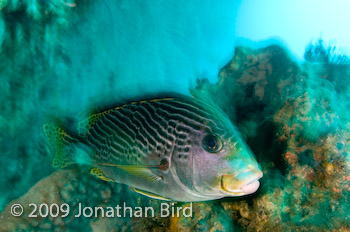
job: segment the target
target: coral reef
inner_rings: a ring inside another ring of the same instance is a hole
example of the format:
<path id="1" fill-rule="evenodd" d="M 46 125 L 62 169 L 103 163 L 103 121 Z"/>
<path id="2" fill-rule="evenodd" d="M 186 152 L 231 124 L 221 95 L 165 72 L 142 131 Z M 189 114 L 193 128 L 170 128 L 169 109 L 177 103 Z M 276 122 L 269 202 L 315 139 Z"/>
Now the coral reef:
<path id="1" fill-rule="evenodd" d="M 230 116 L 255 154 L 264 172 L 261 188 L 254 195 L 237 198 L 230 198 L 208 202 L 193 203 L 193 215 L 189 218 L 183 216 L 167 217 L 120 217 L 114 218 L 98 217 L 88 218 L 71 216 L 63 218 L 27 218 L 30 211 L 29 203 L 69 204 L 73 214 L 78 211 L 79 203 L 88 206 L 114 207 L 126 201 L 130 207 L 153 207 L 159 209 L 161 201 L 147 198 L 129 190 L 127 186 L 103 181 L 91 176 L 85 166 L 78 166 L 63 170 L 54 170 L 50 165 L 52 159 L 49 148 L 41 129 L 48 116 L 55 115 L 61 119 L 72 114 L 77 117 L 66 119 L 73 125 L 85 115 L 76 115 L 78 111 L 103 99 L 114 101 L 123 88 L 133 93 L 141 91 L 139 87 L 132 90 L 117 86 L 116 81 L 123 73 L 116 74 L 112 60 L 117 58 L 110 54 L 109 48 L 103 47 L 101 41 L 95 44 L 88 40 L 76 41 L 70 37 L 70 33 L 83 33 L 83 37 L 92 31 L 84 31 L 88 25 L 80 26 L 81 19 L 88 19 L 89 1 L 76 3 L 61 1 L 0 1 L 0 41 L 1 45 L 0 64 L 0 129 L 0 141 L 2 177 L 0 181 L 0 231 L 75 231 L 83 229 L 87 231 L 280 231 L 350 231 L 350 155 L 349 75 L 350 69 L 347 57 L 334 54 L 334 48 L 325 48 L 321 41 L 308 47 L 305 53 L 305 63 L 296 63 L 285 49 L 276 45 L 259 49 L 237 47 L 233 59 L 219 72 L 219 82 L 213 85 L 202 79 L 192 93 L 199 97 L 204 96 L 212 99 Z M 13 217 L 10 213 L 11 204 L 23 203 L 25 213 L 19 217 Z M 94 50 L 98 56 L 92 61 L 85 57 Z M 175 203 L 175 206 L 187 207 L 189 203 Z M 91 46 L 84 54 L 80 59 L 82 49 Z M 90 68 L 92 63 L 99 67 L 92 72 Z"/>
<path id="2" fill-rule="evenodd" d="M 347 182 L 349 175 L 348 147 L 349 131 L 349 116 L 345 109 L 350 104 L 346 98 L 348 91 L 340 80 L 348 76 L 349 64 L 329 61 L 320 64 L 317 57 L 326 55 L 320 54 L 331 50 L 313 48 L 320 48 L 323 44 L 317 44 L 310 47 L 307 53 L 310 60 L 299 67 L 289 59 L 283 49 L 275 46 L 256 51 L 243 48 L 237 50 L 234 58 L 220 73 L 221 80 L 216 90 L 216 94 L 222 90 L 222 86 L 243 90 L 245 92 L 234 91 L 233 97 L 234 107 L 226 109 L 231 115 L 235 115 L 232 109 L 236 109 L 236 114 L 235 119 L 261 163 L 265 174 L 265 180 L 259 194 L 248 201 L 225 203 L 224 208 L 238 211 L 233 218 L 244 228 L 248 231 L 327 231 L 331 230 L 342 231 L 349 229 L 349 214 L 347 205 L 349 204 L 349 186 Z"/>
<path id="3" fill-rule="evenodd" d="M 204 82 L 192 93 L 199 94 L 214 95 L 223 100 L 218 102 L 236 123 L 256 155 L 263 168 L 264 176 L 261 188 L 257 193 L 247 197 L 225 199 L 209 202 L 193 203 L 193 215 L 189 218 L 183 216 L 142 218 L 76 218 L 70 217 L 62 219 L 54 218 L 43 218 L 29 219 L 24 215 L 15 219 L 9 213 L 9 206 L 19 202 L 25 205 L 30 201 L 52 203 L 68 203 L 76 213 L 78 203 L 91 206 L 114 206 L 125 201 L 134 206 L 152 206 L 159 209 L 161 201 L 153 200 L 129 191 L 126 186 L 105 182 L 90 176 L 84 168 L 57 171 L 35 185 L 22 197 L 13 201 L 3 210 L 0 219 L 3 231 L 21 230 L 75 230 L 82 227 L 95 231 L 149 230 L 156 231 L 285 231 L 349 231 L 349 201 L 350 189 L 349 152 L 350 126 L 348 113 L 344 111 L 348 104 L 345 98 L 347 90 L 335 81 L 345 71 L 349 69 L 346 64 L 326 63 L 328 68 L 321 67 L 319 63 L 308 62 L 300 67 L 293 62 L 282 47 L 272 46 L 259 50 L 244 48 L 237 48 L 234 58 L 221 70 L 219 83 L 214 85 Z M 189 204 L 175 203 L 184 207 Z M 327 71 L 332 66 L 333 73 Z"/>

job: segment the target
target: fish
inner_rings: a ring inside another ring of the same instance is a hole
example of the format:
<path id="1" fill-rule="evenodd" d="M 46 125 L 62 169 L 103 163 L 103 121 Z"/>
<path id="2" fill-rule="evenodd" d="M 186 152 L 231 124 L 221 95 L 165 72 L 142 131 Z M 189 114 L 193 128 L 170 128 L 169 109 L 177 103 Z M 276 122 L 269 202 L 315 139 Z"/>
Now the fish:
<path id="1" fill-rule="evenodd" d="M 136 192 L 146 196 L 161 200 L 184 202 L 190 202 L 214 200 L 226 197 L 234 197 L 252 194 L 258 190 L 263 173 L 254 155 L 228 116 L 216 105 L 188 96 L 175 96 L 177 97 L 158 98 L 132 102 L 97 113 L 93 114 L 78 123 L 76 132 L 68 132 L 61 126 L 51 123 L 45 123 L 43 127 L 44 133 L 52 145 L 55 155 L 52 165 L 56 168 L 64 168 L 73 164 L 89 165 L 91 174 L 104 181 L 116 182 L 127 185 Z"/>

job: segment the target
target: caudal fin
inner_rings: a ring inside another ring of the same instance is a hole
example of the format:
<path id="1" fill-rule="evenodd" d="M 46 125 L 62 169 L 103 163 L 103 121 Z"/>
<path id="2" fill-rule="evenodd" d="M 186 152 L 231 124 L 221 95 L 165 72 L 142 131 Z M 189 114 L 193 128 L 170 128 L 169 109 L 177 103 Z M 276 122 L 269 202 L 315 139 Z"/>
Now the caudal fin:
<path id="1" fill-rule="evenodd" d="M 71 152 L 69 151 L 72 144 L 76 140 L 69 135 L 61 128 L 55 125 L 51 124 L 44 124 L 43 127 L 44 132 L 50 143 L 54 146 L 55 152 L 55 156 L 52 165 L 56 168 L 63 168 L 69 165 L 70 164 L 74 163 Z"/>

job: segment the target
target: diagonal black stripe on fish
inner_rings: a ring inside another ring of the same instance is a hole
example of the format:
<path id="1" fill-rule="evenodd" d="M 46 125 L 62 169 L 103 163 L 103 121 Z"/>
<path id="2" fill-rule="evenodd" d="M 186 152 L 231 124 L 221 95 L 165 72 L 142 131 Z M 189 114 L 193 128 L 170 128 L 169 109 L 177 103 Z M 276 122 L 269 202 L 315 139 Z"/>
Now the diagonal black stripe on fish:
<path id="1" fill-rule="evenodd" d="M 200 201 L 217 199 L 229 196 L 241 196 L 255 192 L 258 188 L 262 173 L 251 151 L 241 138 L 237 130 L 225 114 L 218 108 L 210 104 L 188 97 L 180 97 L 156 99 L 152 100 L 133 102 L 99 113 L 92 115 L 78 124 L 78 135 L 74 136 L 67 133 L 62 129 L 52 124 L 44 124 L 44 131 L 49 140 L 55 147 L 56 155 L 52 165 L 57 168 L 62 168 L 74 163 L 83 163 L 92 166 L 92 174 L 106 181 L 113 181 L 126 184 L 143 194 L 160 199 L 169 199 L 177 201 Z"/>

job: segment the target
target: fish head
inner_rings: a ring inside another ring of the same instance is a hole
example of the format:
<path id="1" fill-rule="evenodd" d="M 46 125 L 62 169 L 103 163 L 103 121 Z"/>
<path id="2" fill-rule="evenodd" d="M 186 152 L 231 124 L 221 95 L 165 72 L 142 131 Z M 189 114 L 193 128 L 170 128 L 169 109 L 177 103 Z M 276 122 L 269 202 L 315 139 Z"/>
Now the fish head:
<path id="1" fill-rule="evenodd" d="M 213 124 L 208 128 L 208 127 L 193 135 L 193 145 L 191 150 L 192 160 L 192 189 L 204 199 L 217 199 L 229 196 L 241 196 L 253 193 L 258 190 L 260 184 L 259 180 L 263 175 L 260 167 L 248 145 L 244 142 L 236 127 L 232 123 L 225 114 L 218 111 L 213 116 L 211 122 L 207 122 L 207 125 Z"/>
<path id="2" fill-rule="evenodd" d="M 253 193 L 260 187 L 259 179 L 262 178 L 263 174 L 253 154 L 247 145 L 239 138 L 235 138 L 227 139 L 212 132 L 201 135 L 201 147 L 198 146 L 193 152 L 193 164 L 192 177 L 193 185 L 197 192 L 198 192 L 205 197 L 210 197 L 210 196 L 219 198 L 227 196 L 241 196 Z"/>

